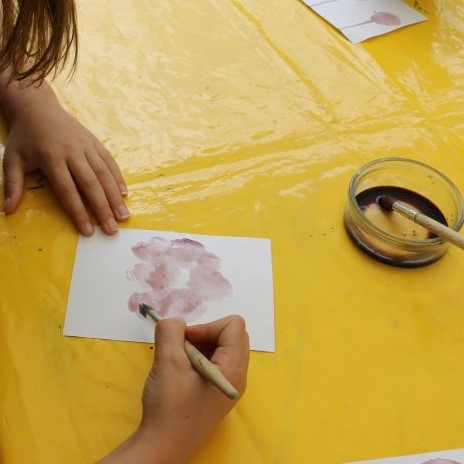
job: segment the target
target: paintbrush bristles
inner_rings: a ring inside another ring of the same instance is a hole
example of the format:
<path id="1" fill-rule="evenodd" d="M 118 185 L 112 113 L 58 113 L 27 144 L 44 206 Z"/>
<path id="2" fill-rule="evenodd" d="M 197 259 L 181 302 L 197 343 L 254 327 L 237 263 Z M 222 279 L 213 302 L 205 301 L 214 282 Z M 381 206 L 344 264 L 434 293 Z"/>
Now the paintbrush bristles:
<path id="1" fill-rule="evenodd" d="M 394 210 L 393 209 L 393 204 L 394 204 L 396 200 L 392 197 L 388 195 L 382 195 L 384 196 L 379 196 L 376 200 L 379 206 L 384 209 L 390 211 Z"/>
<path id="2" fill-rule="evenodd" d="M 149 307 L 146 305 L 142 303 L 143 304 L 139 304 L 139 311 L 142 316 L 146 318 Z"/>
<path id="3" fill-rule="evenodd" d="M 162 318 L 154 309 L 147 305 L 142 303 L 143 304 L 139 304 L 139 311 L 140 313 L 143 317 L 152 319 L 155 323 L 160 321 L 163 319 Z"/>

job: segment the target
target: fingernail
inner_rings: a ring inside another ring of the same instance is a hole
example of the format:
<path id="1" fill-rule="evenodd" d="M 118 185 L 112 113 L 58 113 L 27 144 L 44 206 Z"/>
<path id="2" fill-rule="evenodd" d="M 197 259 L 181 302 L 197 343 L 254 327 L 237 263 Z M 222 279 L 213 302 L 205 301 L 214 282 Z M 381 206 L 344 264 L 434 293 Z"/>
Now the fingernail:
<path id="1" fill-rule="evenodd" d="M 118 213 L 119 211 L 120 218 L 124 220 L 129 218 L 130 214 L 128 209 L 127 208 L 124 204 L 121 204 L 118 208 Z"/>
<path id="2" fill-rule="evenodd" d="M 123 196 L 127 196 L 128 194 L 128 190 L 125 184 L 120 184 L 119 187 L 120 191 Z"/>
<path id="3" fill-rule="evenodd" d="M 5 200 L 3 209 L 6 209 L 8 205 L 11 200 L 11 197 L 8 196 Z"/>
<path id="4" fill-rule="evenodd" d="M 111 231 L 116 231 L 118 230 L 118 226 L 114 218 L 112 216 L 111 218 L 107 220 L 107 228 Z"/>
<path id="5" fill-rule="evenodd" d="M 93 226 L 90 222 L 87 222 L 84 226 L 83 231 L 84 229 L 84 235 L 89 236 L 87 235 L 92 235 L 94 231 L 94 227 Z"/>

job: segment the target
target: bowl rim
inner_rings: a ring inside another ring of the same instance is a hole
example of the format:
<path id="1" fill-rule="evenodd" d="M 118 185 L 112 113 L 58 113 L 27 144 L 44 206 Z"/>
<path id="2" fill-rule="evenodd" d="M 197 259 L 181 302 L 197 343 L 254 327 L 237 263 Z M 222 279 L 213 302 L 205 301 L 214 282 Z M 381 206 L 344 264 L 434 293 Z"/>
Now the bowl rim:
<path id="1" fill-rule="evenodd" d="M 382 164 L 387 164 L 391 162 L 402 163 L 419 166 L 428 170 L 440 178 L 449 186 L 457 201 L 458 208 L 458 212 L 455 224 L 452 229 L 459 231 L 464 224 L 464 200 L 462 195 L 455 183 L 440 171 L 432 166 L 417 160 L 400 157 L 384 157 L 368 162 L 356 170 L 350 181 L 348 189 L 348 199 L 351 206 L 353 206 L 360 220 L 363 223 L 383 238 L 395 243 L 403 245 L 412 245 L 420 247 L 428 247 L 445 243 L 444 239 L 439 237 L 424 239 L 417 239 L 403 238 L 385 231 L 377 226 L 367 219 L 356 200 L 354 192 L 356 186 L 359 179 L 377 165 Z"/>

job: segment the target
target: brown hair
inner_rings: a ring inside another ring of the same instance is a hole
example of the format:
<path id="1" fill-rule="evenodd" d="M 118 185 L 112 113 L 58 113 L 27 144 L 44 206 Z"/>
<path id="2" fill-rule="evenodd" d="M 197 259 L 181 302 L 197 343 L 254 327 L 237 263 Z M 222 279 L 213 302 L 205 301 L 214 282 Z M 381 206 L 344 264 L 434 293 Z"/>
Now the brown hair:
<path id="1" fill-rule="evenodd" d="M 10 70 L 12 78 L 20 80 L 29 78 L 36 82 L 41 82 L 50 72 L 54 75 L 61 70 L 68 59 L 71 59 L 71 73 L 76 67 L 78 43 L 76 9 L 74 0 L 1 0 L 0 63 L 0 73 Z"/>

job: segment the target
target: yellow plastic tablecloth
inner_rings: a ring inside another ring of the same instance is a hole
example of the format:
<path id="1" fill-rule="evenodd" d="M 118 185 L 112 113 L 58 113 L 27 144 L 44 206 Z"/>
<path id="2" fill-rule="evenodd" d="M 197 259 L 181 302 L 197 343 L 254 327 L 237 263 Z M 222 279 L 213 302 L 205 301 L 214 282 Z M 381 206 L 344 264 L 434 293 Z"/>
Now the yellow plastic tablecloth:
<path id="1" fill-rule="evenodd" d="M 127 201 L 133 216 L 125 226 L 206 234 L 266 237 L 272 239 L 277 352 L 252 354 L 246 395 L 193 462 L 264 464 L 299 463 L 335 464 L 364 459 L 464 447 L 464 350 L 463 251 L 454 247 L 434 265 L 414 270 L 397 269 L 374 261 L 354 247 L 344 231 L 342 219 L 349 179 L 355 170 L 370 160 L 386 156 L 404 156 L 431 164 L 447 175 L 464 191 L 464 6 L 460 0 L 411 0 L 430 20 L 354 46 L 298 0 L 130 0 L 79 1 L 81 43 L 80 64 L 71 83 L 61 76 L 54 85 L 64 106 L 98 136 L 118 159 L 131 190 Z M 139 395 L 153 355 L 150 345 L 63 337 L 62 329 L 78 235 L 48 186 L 37 176 L 32 176 L 21 209 L 11 217 L 0 217 L 0 462 L 8 464 L 92 463 L 133 431 L 140 417 Z"/>

